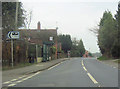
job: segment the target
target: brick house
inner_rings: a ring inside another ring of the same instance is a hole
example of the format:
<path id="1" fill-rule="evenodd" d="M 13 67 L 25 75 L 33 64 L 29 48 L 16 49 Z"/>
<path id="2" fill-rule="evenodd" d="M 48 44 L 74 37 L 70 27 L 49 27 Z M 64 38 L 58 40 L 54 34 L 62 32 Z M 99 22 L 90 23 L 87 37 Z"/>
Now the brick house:
<path id="1" fill-rule="evenodd" d="M 49 45 L 50 44 L 55 47 L 56 47 L 55 58 L 56 60 L 57 56 L 57 29 L 41 29 L 41 25 L 40 22 L 38 22 L 37 27 L 37 29 L 18 29 L 18 30 L 20 33 L 20 38 L 27 41 L 29 44 L 35 44 L 40 45 L 43 49 L 44 44 Z M 51 44 L 52 43 L 54 44 Z"/>

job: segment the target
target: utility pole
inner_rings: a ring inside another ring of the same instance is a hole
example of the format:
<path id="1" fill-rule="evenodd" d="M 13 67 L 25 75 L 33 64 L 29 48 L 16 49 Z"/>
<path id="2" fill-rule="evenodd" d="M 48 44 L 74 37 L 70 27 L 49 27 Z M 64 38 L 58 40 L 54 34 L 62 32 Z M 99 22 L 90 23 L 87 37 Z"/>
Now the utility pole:
<path id="1" fill-rule="evenodd" d="M 12 67 L 14 67 L 14 60 L 13 55 L 14 57 L 13 48 L 14 45 L 13 44 L 13 39 L 11 39 L 11 53 L 12 63 Z M 16 8 L 15 21 L 15 30 L 17 30 L 17 24 L 18 12 L 18 3 L 20 2 L 16 2 Z"/>

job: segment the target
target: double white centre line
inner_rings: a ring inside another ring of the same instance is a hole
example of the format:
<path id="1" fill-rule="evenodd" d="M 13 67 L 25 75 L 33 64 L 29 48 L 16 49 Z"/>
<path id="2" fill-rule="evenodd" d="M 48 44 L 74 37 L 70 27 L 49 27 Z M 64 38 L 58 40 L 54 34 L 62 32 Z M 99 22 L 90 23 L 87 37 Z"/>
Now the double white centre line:
<path id="1" fill-rule="evenodd" d="M 12 80 L 5 82 L 3 84 L 9 84 L 9 85 L 7 85 L 9 87 L 15 86 L 17 84 L 33 77 L 34 76 L 40 73 L 40 72 L 38 72 L 34 74 L 29 76 L 23 76 L 18 78 L 18 79 L 12 79 Z M 25 77 L 25 78 L 24 77 Z M 11 83 L 11 84 L 10 83 Z"/>
<path id="2" fill-rule="evenodd" d="M 27 76 L 25 75 L 23 76 L 22 76 L 17 79 L 13 79 L 9 81 L 4 82 L 3 84 L 8 84 L 18 80 Z"/>

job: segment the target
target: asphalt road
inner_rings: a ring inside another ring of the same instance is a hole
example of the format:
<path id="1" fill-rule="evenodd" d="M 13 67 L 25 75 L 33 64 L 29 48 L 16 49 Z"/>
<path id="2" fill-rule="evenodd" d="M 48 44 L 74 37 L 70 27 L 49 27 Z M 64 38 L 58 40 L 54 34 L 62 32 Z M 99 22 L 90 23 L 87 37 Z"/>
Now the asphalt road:
<path id="1" fill-rule="evenodd" d="M 10 87 L 118 87 L 118 69 L 111 66 L 98 61 L 94 58 L 72 58 L 72 59 L 65 61 L 56 65 L 52 67 L 47 70 L 39 72 L 32 74 L 20 79 L 15 81 L 8 85 Z"/>

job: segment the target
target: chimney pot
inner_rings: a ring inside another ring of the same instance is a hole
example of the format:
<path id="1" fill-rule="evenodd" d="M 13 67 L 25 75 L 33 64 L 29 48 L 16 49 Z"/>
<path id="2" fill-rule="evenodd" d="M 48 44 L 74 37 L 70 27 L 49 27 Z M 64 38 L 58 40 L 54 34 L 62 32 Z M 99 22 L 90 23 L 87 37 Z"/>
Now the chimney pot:
<path id="1" fill-rule="evenodd" d="M 38 22 L 37 27 L 38 31 L 39 30 L 41 29 L 41 25 L 40 22 Z"/>

